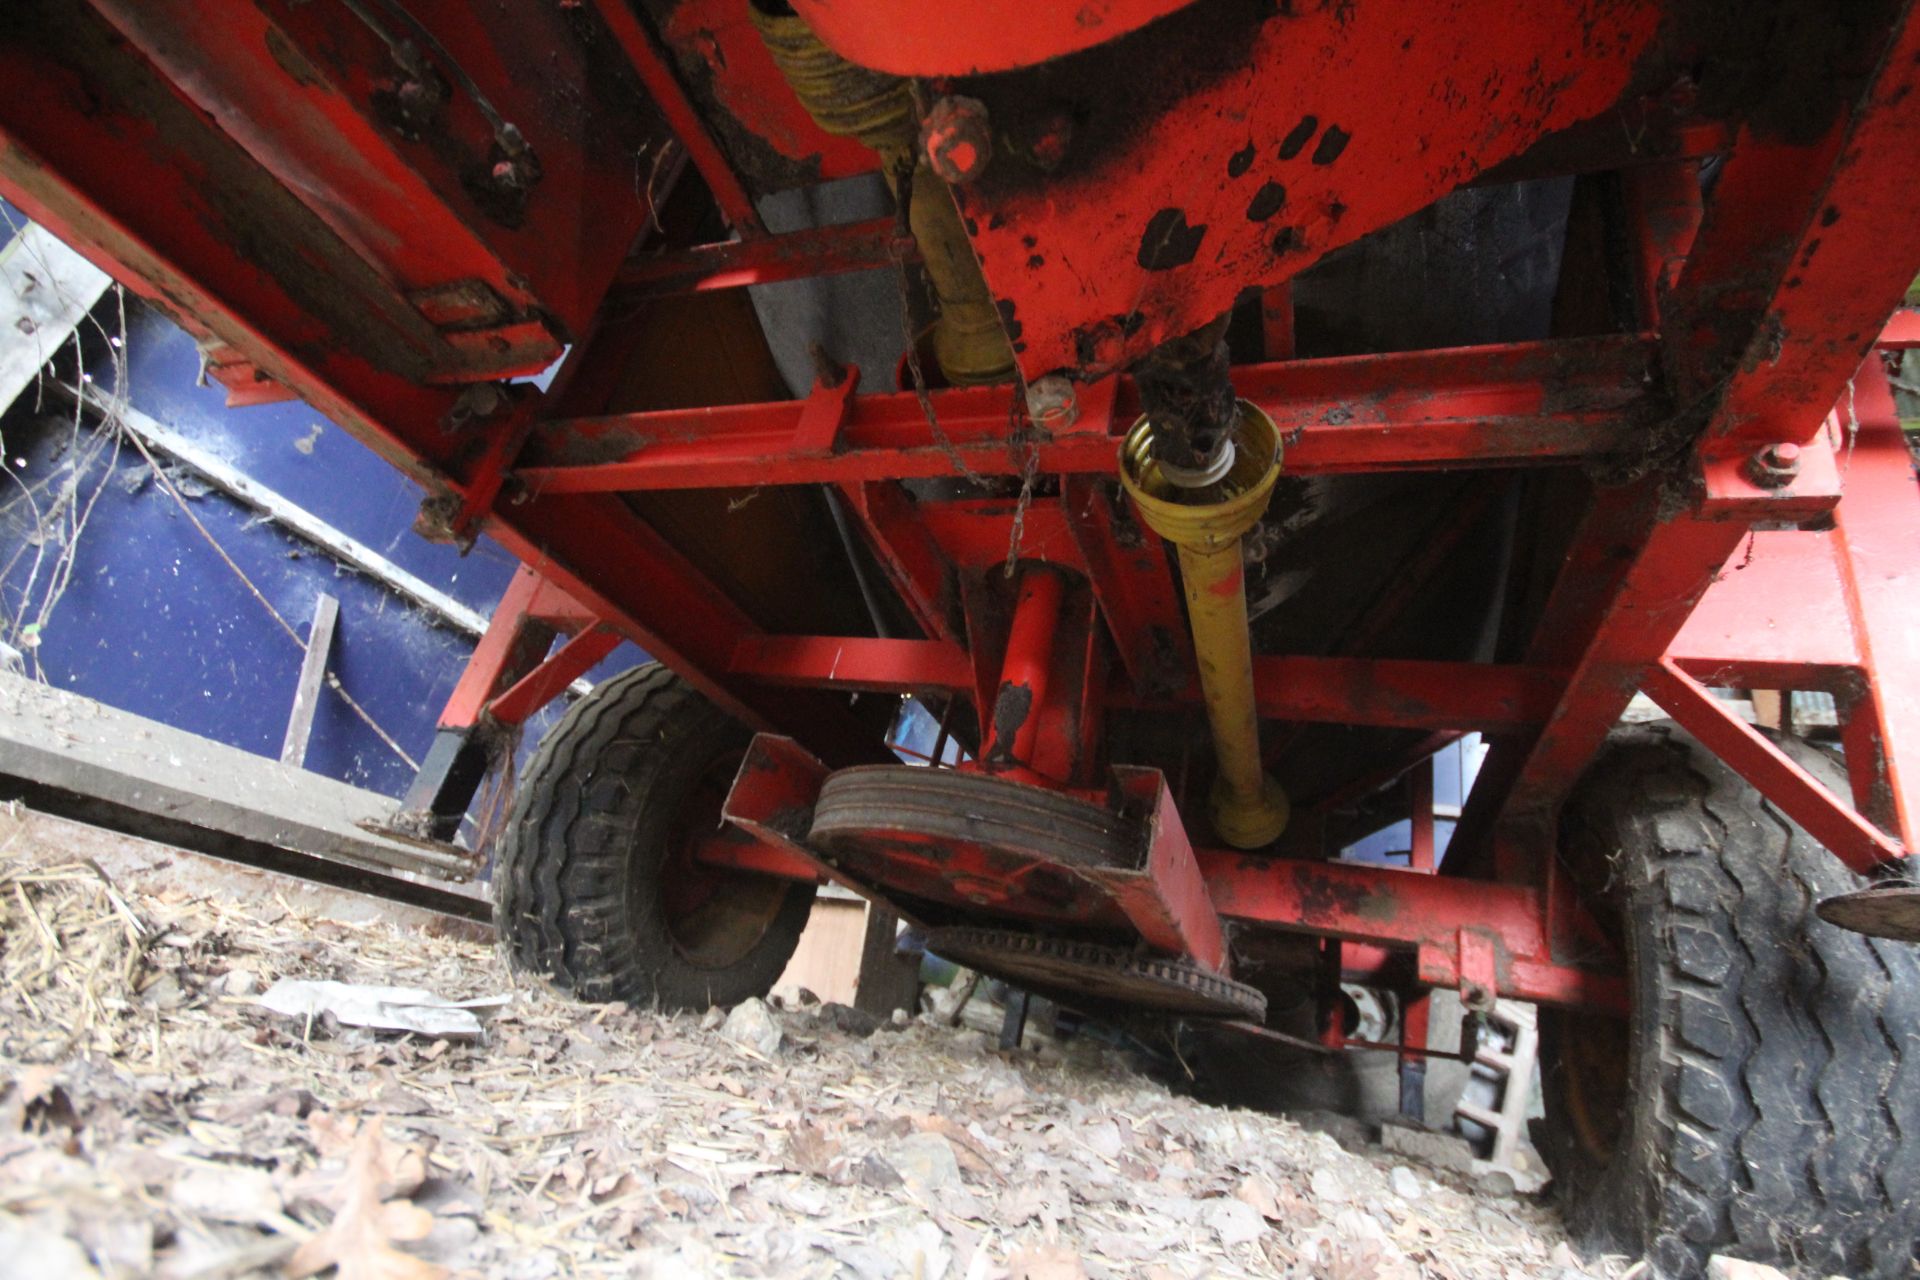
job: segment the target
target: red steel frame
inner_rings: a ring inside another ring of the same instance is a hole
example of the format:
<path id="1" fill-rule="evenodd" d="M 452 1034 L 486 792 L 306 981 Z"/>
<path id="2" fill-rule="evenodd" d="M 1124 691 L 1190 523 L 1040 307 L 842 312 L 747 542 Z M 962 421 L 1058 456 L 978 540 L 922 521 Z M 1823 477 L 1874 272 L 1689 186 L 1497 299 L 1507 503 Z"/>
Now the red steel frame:
<path id="1" fill-rule="evenodd" d="M 1432 874 L 1432 827 L 1417 825 L 1411 871 L 1192 849 L 1157 774 L 1119 780 L 1154 832 L 1147 863 L 1106 886 L 1151 945 L 1224 967 L 1223 920 L 1321 935 L 1361 969 L 1384 947 L 1412 952 L 1421 982 L 1552 1002 L 1618 1007 L 1624 997 L 1549 856 L 1558 805 L 1635 691 L 1641 689 L 1857 870 L 1902 858 L 1920 821 L 1920 496 L 1874 342 L 1911 345 L 1920 323 L 1896 307 L 1919 268 L 1908 157 L 1920 153 L 1920 25 L 1902 4 L 1863 94 L 1820 138 L 1792 144 L 1740 131 L 1704 211 L 1693 161 L 1645 167 L 1625 183 L 1640 243 L 1642 334 L 1326 360 L 1293 360 L 1286 290 L 1268 291 L 1268 363 L 1235 369 L 1235 386 L 1281 426 L 1291 475 L 1567 466 L 1631 453 L 1680 405 L 1671 451 L 1639 479 L 1603 487 L 1577 533 L 1524 663 L 1501 665 L 1282 655 L 1256 659 L 1256 700 L 1263 719 L 1427 730 L 1420 748 L 1367 784 L 1389 782 L 1460 731 L 1485 732 L 1496 744 L 1443 874 Z M 1165 549 L 1111 500 L 1117 441 L 1140 407 L 1124 376 L 1081 387 L 1072 423 L 1010 441 L 1008 387 L 933 391 L 938 436 L 917 396 L 860 390 L 857 371 L 790 402 L 570 418 L 559 394 L 529 397 L 467 434 L 447 430 L 461 392 L 370 361 L 258 262 L 230 206 L 191 197 L 186 181 L 259 194 L 258 139 L 209 127 L 141 53 L 134 7 L 103 2 L 132 43 L 72 39 L 54 57 L 0 31 L 0 192 L 235 358 L 247 373 L 300 394 L 422 482 L 467 536 L 483 527 L 525 563 L 452 700 L 414 802 L 445 826 L 450 773 L 473 769 L 479 728 L 518 724 L 626 637 L 758 731 L 767 768 L 744 772 L 728 813 L 754 839 L 716 838 L 707 860 L 809 879 L 831 873 L 800 842 L 791 820 L 831 767 L 881 757 L 835 690 L 970 699 L 990 724 L 995 683 L 1047 657 L 995 629 L 991 603 L 963 586 L 1015 557 L 1087 580 L 1114 657 L 1051 667 L 1055 708 L 1012 738 L 1019 774 L 1084 787 L 1102 708 L 1197 708 L 1191 654 Z M 419 289 L 480 277 L 513 303 L 528 278 L 568 275 L 577 364 L 593 357 L 595 305 L 877 267 L 901 257 L 890 222 L 768 237 L 747 187 L 648 30 L 620 0 L 595 0 L 598 17 L 740 240 L 666 255 L 551 257 L 547 246 L 451 217 L 404 283 Z M 618 496 L 627 492 L 763 484 L 832 485 L 925 635 L 890 638 L 774 634 L 757 624 Z M 1706 686 L 1832 690 L 1840 700 L 1856 813 L 1706 693 Z M 1058 476 L 1060 493 L 1020 511 L 1001 498 L 917 502 L 898 482 L 953 475 L 957 464 L 981 476 Z M 353 84 L 309 84 L 322 117 L 350 130 L 428 206 L 438 179 L 349 107 Z M 195 88 L 222 120 L 278 122 L 311 142 L 313 121 L 276 115 L 272 77 L 233 75 Z M 347 193 L 366 185 L 338 155 L 295 146 L 282 167 Z M 1758 450 L 1798 445 L 1799 473 L 1765 488 L 1748 471 Z M 318 223 L 351 240 L 379 210 L 343 202 Z M 647 221 L 634 215 L 611 229 L 638 245 Z"/>

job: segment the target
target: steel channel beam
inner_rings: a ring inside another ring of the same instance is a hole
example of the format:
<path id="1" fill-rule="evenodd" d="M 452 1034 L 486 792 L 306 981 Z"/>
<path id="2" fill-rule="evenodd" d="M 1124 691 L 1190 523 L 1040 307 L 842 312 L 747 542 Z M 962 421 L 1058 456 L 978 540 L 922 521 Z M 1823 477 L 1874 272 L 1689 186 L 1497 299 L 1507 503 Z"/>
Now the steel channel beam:
<path id="1" fill-rule="evenodd" d="M 1255 703 L 1261 718 L 1316 723 L 1507 733 L 1538 727 L 1550 713 L 1566 680 L 1562 673 L 1542 668 L 1442 661 L 1262 655 L 1254 659 Z M 756 635 L 736 646 L 728 670 L 735 676 L 771 684 L 805 688 L 845 688 L 885 692 L 942 691 L 971 696 L 975 674 L 968 653 L 952 641 L 819 636 Z M 1178 698 L 1142 698 L 1123 680 L 1110 683 L 1106 705 L 1139 709 L 1168 709 L 1200 705 L 1198 687 L 1185 687 Z"/>
<path id="2" fill-rule="evenodd" d="M 1651 347 L 1636 337 L 1607 337 L 1247 366 L 1234 370 L 1236 389 L 1271 414 L 1288 440 L 1285 467 L 1291 475 L 1565 463 L 1620 452 L 1634 440 Z M 1003 388 L 967 388 L 933 392 L 932 403 L 950 449 L 939 444 L 915 395 L 904 393 L 855 396 L 835 448 L 803 447 L 796 440 L 807 400 L 554 421 L 538 427 L 532 447 L 539 462 L 516 473 L 528 492 L 542 495 L 726 486 L 749 476 L 767 484 L 846 483 L 955 475 L 955 455 L 978 475 L 1018 475 L 1026 452 L 1008 448 L 1009 391 Z M 1113 475 L 1120 434 L 1140 411 L 1131 383 L 1120 379 L 1111 412 L 1098 415 L 1106 430 L 1066 430 L 1038 444 L 1037 469 L 1044 474 Z"/>
<path id="3" fill-rule="evenodd" d="M 1216 850 L 1200 850 L 1196 854 L 1214 906 L 1228 920 L 1343 940 L 1417 950 L 1422 980 L 1436 986 L 1456 986 L 1473 975 L 1463 973 L 1462 952 L 1491 950 L 1493 987 L 1497 995 L 1560 1004 L 1620 1005 L 1624 994 L 1617 975 L 1556 963 L 1548 947 L 1541 892 L 1526 887 L 1465 880 L 1364 864 L 1263 858 Z"/>

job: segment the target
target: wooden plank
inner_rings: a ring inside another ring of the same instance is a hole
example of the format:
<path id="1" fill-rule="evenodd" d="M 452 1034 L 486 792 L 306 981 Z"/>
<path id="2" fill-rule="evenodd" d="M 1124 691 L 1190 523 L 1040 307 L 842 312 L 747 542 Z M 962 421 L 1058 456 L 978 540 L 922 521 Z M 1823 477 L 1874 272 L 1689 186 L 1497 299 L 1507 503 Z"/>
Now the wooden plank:
<path id="1" fill-rule="evenodd" d="M 338 600 L 323 592 L 317 600 L 280 757 L 282 763 L 304 768 L 315 713 L 326 674 L 338 620 Z"/>
<path id="2" fill-rule="evenodd" d="M 280 850 L 298 856 L 293 862 L 337 864 L 401 877 L 428 876 L 436 894 L 470 878 L 479 858 L 453 851 L 427 849 L 377 836 L 362 824 L 391 822 L 398 805 L 394 799 L 238 749 L 17 676 L 0 674 L 0 798 L 18 796 L 39 809 L 261 866 L 261 851 Z M 485 891 L 471 886 L 466 892 L 483 901 Z"/>
<path id="3" fill-rule="evenodd" d="M 111 283 L 111 278 L 38 225 L 29 223 L 0 249 L 0 412 L 5 412 L 30 385 L 69 338 Z"/>

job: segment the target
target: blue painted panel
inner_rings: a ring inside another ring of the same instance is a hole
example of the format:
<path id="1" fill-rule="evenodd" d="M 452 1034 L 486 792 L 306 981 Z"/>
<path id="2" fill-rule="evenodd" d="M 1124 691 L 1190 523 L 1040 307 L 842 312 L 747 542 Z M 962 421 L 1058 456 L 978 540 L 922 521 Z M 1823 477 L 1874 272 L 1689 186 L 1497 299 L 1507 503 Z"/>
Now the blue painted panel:
<path id="1" fill-rule="evenodd" d="M 99 495 L 72 555 L 71 579 L 29 656 L 49 683 L 264 756 L 279 752 L 302 654 L 132 449 L 126 445 L 92 455 L 79 477 L 79 496 Z M 424 541 L 410 531 L 421 491 L 371 451 L 300 402 L 228 411 L 219 386 L 199 386 L 199 356 L 191 338 L 157 314 L 128 303 L 127 384 L 133 405 L 482 614 L 489 614 L 516 566 L 505 550 L 485 539 L 468 555 Z M 318 595 L 331 593 L 341 604 L 331 669 L 363 709 L 416 760 L 425 752 L 441 709 L 471 652 L 473 640 L 216 491 L 170 468 L 191 512 L 266 600 L 304 636 Z M 23 611 L 40 601 L 58 547 L 44 544 L 22 488 L 50 478 L 55 493 L 95 435 L 22 404 L 0 420 L 0 437 L 17 479 L 0 483 L 0 634 L 18 634 Z M 317 710 L 307 763 L 313 771 L 396 796 L 411 782 L 412 769 L 334 693 L 324 692 Z M 601 680 L 643 658 L 624 645 L 589 677 Z M 108 384 L 109 352 L 95 334 L 86 366 Z M 522 739 L 525 754 L 562 709 L 557 705 L 536 719 Z M 110 294 L 95 318 L 117 329 L 117 305 Z"/>

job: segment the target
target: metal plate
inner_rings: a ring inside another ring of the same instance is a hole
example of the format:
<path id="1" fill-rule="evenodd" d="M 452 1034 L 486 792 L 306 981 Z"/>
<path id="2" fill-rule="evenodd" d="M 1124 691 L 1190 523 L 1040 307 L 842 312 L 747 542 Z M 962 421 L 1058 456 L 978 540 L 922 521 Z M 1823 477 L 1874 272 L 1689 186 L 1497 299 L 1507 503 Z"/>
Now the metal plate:
<path id="1" fill-rule="evenodd" d="M 1818 904 L 1816 910 L 1821 919 L 1838 927 L 1866 935 L 1908 942 L 1920 942 L 1920 886 L 1896 886 L 1866 889 L 1825 899 Z"/>
<path id="2" fill-rule="evenodd" d="M 1138 868 L 1145 858 L 1145 832 L 1138 823 L 1108 809 L 1070 795 L 994 777 L 911 766 L 864 766 L 836 771 L 821 789 L 808 842 L 840 869 L 867 883 L 926 901 L 1060 925 L 1127 928 L 1126 918 L 1107 894 L 1077 872 L 1083 868 Z"/>
<path id="3" fill-rule="evenodd" d="M 1244 1018 L 1257 1023 L 1265 1018 L 1266 998 L 1258 989 L 1206 971 L 1188 961 L 1145 955 L 1115 947 L 999 929 L 958 927 L 935 930 L 928 935 L 927 949 L 942 957 L 1006 980 L 1070 1006 L 1112 1004 L 1196 1017 Z"/>

